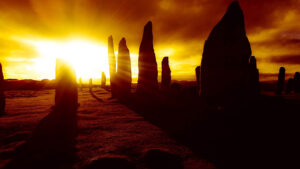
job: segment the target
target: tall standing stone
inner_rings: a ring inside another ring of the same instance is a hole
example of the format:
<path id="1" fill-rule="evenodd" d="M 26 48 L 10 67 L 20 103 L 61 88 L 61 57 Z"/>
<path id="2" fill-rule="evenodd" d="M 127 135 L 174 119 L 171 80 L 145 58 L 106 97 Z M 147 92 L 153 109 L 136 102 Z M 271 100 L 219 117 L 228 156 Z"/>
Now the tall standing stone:
<path id="1" fill-rule="evenodd" d="M 116 65 L 116 61 L 115 57 L 113 41 L 113 37 L 111 36 L 109 36 L 108 41 L 108 58 L 109 64 L 110 80 L 110 85 L 111 89 L 112 97 L 115 97 L 116 93 L 115 85 Z"/>
<path id="2" fill-rule="evenodd" d="M 249 69 L 249 79 L 248 83 L 249 87 L 248 86 L 249 97 L 254 98 L 259 95 L 260 91 L 259 76 L 259 70 L 257 68 L 256 60 L 255 56 L 251 56 L 250 58 Z"/>
<path id="3" fill-rule="evenodd" d="M 290 94 L 293 90 L 294 83 L 294 79 L 293 78 L 289 78 L 286 86 L 286 94 Z"/>
<path id="4" fill-rule="evenodd" d="M 4 79 L 2 67 L 2 65 L 0 62 L 0 115 L 6 114 L 5 113 L 5 105 L 6 103 L 4 91 Z"/>
<path id="5" fill-rule="evenodd" d="M 106 76 L 104 72 L 102 72 L 101 79 L 101 87 L 104 88 L 106 87 Z"/>
<path id="6" fill-rule="evenodd" d="M 158 83 L 157 76 L 158 78 L 157 64 L 153 46 L 153 45 L 152 22 L 150 21 L 145 25 L 144 30 L 143 37 L 140 45 L 139 52 L 138 66 L 139 70 L 138 79 L 137 90 L 137 94 L 141 96 L 147 96 L 152 95 L 158 91 Z"/>
<path id="7" fill-rule="evenodd" d="M 169 59 L 168 57 L 164 57 L 162 61 L 162 65 L 161 80 L 161 88 L 164 89 L 168 89 L 170 85 L 171 81 L 171 70 L 169 66 Z"/>
<path id="8" fill-rule="evenodd" d="M 128 48 L 127 47 L 126 41 L 125 38 L 122 38 L 119 44 L 118 54 L 118 58 L 117 65 L 118 66 L 117 71 L 117 88 L 118 94 L 116 94 L 120 97 L 125 97 L 129 95 L 131 90 L 131 83 L 132 79 L 131 74 L 131 68 L 130 53 Z"/>
<path id="9" fill-rule="evenodd" d="M 197 82 L 197 86 L 200 86 L 200 77 L 201 67 L 199 66 L 198 65 L 195 69 L 196 80 Z"/>
<path id="10" fill-rule="evenodd" d="M 294 92 L 296 93 L 300 93 L 300 73 L 298 72 L 296 72 L 294 76 Z"/>
<path id="11" fill-rule="evenodd" d="M 285 69 L 284 67 L 280 67 L 278 77 L 277 85 L 276 94 L 280 94 L 278 95 L 282 94 L 283 88 L 284 90 L 285 76 Z"/>
<path id="12" fill-rule="evenodd" d="M 70 65 L 69 65 L 64 61 L 60 59 L 56 59 L 56 82 L 55 103 L 55 107 L 61 109 L 76 109 L 78 106 L 78 93 L 76 80 L 76 76 L 75 72 Z"/>
<path id="13" fill-rule="evenodd" d="M 247 86 L 249 58 L 251 55 L 251 49 L 250 44 L 246 35 L 244 21 L 244 16 L 238 2 L 234 1 L 230 5 L 226 13 L 217 25 L 213 29 L 208 38 L 205 42 L 202 60 L 201 71 L 201 93 L 202 95 L 222 104 L 227 102 L 234 103 L 244 101 Z"/>

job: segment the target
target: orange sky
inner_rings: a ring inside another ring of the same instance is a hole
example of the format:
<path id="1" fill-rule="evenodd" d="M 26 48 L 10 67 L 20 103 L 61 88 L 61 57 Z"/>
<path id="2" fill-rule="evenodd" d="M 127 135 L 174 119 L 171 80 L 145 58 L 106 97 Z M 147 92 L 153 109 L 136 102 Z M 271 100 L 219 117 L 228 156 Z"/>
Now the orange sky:
<path id="1" fill-rule="evenodd" d="M 85 73 L 85 78 L 100 78 L 101 71 L 107 72 L 106 53 L 107 37 L 113 34 L 116 51 L 120 38 L 125 37 L 131 54 L 133 74 L 134 79 L 137 75 L 137 54 L 142 35 L 143 27 L 150 19 L 153 23 L 154 43 L 159 69 L 163 56 L 169 56 L 173 79 L 190 80 L 194 78 L 194 68 L 200 64 L 203 50 L 203 44 L 211 30 L 224 14 L 231 0 L 191 0 L 187 1 L 179 0 L 127 0 L 120 1 L 102 0 L 0 0 L 0 60 L 3 65 L 5 78 L 32 79 L 54 78 L 54 62 L 57 55 L 72 55 L 70 60 L 75 61 L 80 70 L 79 74 Z M 253 55 L 257 57 L 260 73 L 277 73 L 280 66 L 285 66 L 288 74 L 300 70 L 300 0 L 239 0 L 240 4 L 244 12 L 247 35 L 251 44 Z M 59 52 L 57 46 L 69 46 L 71 51 Z M 99 52 L 100 59 L 89 55 L 92 51 Z M 99 61 L 99 68 L 92 69 L 90 65 L 96 66 Z M 92 50 L 83 56 L 84 50 Z M 77 46 L 72 45 L 75 41 Z M 94 50 L 97 45 L 99 49 Z M 88 57 L 91 62 L 86 61 Z M 78 64 L 82 62 L 82 67 Z M 81 46 L 89 46 L 84 48 Z"/>

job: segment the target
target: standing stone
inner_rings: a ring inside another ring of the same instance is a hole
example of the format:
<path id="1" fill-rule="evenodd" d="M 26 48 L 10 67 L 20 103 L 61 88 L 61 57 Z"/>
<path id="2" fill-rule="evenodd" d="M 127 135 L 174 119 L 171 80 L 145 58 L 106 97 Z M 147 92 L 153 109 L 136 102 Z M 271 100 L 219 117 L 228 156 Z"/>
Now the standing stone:
<path id="1" fill-rule="evenodd" d="M 171 81 L 171 71 L 169 65 L 169 59 L 168 57 L 164 57 L 162 61 L 162 66 L 161 81 L 161 86 L 163 90 L 166 89 L 168 89 L 170 85 Z"/>
<path id="2" fill-rule="evenodd" d="M 101 87 L 104 88 L 106 87 L 106 76 L 104 72 L 102 72 L 101 79 Z"/>
<path id="3" fill-rule="evenodd" d="M 251 56 L 250 58 L 249 69 L 249 77 L 248 75 L 249 79 L 248 84 L 249 85 L 248 89 L 249 95 L 250 98 L 254 98 L 258 96 L 260 92 L 259 75 L 259 70 L 257 68 L 256 60 L 255 56 Z"/>
<path id="4" fill-rule="evenodd" d="M 117 95 L 122 98 L 127 96 L 130 94 L 131 88 L 131 80 L 132 82 L 131 73 L 131 68 L 130 53 L 128 48 L 127 47 L 125 38 L 122 38 L 119 44 L 118 54 L 118 58 L 117 67 L 118 65 L 117 74 L 117 89 L 118 93 Z"/>
<path id="5" fill-rule="evenodd" d="M 2 65 L 0 62 L 0 115 L 6 114 L 5 113 L 5 105 L 6 103 L 4 91 L 4 79 L 2 67 Z"/>
<path id="6" fill-rule="evenodd" d="M 294 76 L 294 92 L 296 93 L 300 93 L 300 73 L 298 72 L 296 72 Z"/>
<path id="7" fill-rule="evenodd" d="M 200 86 L 200 74 L 201 70 L 200 66 L 197 66 L 195 69 L 196 80 L 197 82 L 197 86 Z"/>
<path id="8" fill-rule="evenodd" d="M 201 94 L 206 97 L 221 104 L 241 102 L 244 101 L 247 86 L 249 58 L 251 55 L 251 47 L 245 32 L 244 17 L 238 2 L 234 1 L 230 5 L 226 13 L 218 24 L 214 27 L 207 40 L 205 41 L 201 68 Z"/>
<path id="9" fill-rule="evenodd" d="M 290 94 L 293 90 L 294 83 L 294 79 L 293 78 L 289 78 L 286 86 L 286 94 Z"/>
<path id="10" fill-rule="evenodd" d="M 143 37 L 140 45 L 139 52 L 138 66 L 139 70 L 138 79 L 137 90 L 137 94 L 141 96 L 147 96 L 155 94 L 158 90 L 158 83 L 157 76 L 158 78 L 157 64 L 153 46 L 153 45 L 152 22 L 150 21 L 145 25 L 144 30 Z"/>
<path id="11" fill-rule="evenodd" d="M 76 76 L 75 72 L 72 67 L 62 60 L 60 59 L 56 59 L 56 82 L 55 103 L 55 107 L 61 109 L 76 109 L 78 106 L 78 93 L 76 80 Z"/>
<path id="12" fill-rule="evenodd" d="M 116 70 L 116 61 L 115 57 L 113 41 L 113 37 L 111 36 L 109 36 L 108 41 L 108 59 L 109 63 L 110 79 L 110 85 L 111 89 L 112 97 L 115 97 L 116 93 L 115 82 L 116 78 L 115 80 Z"/>
<path id="13" fill-rule="evenodd" d="M 278 77 L 277 87 L 276 94 L 280 95 L 281 93 L 282 95 L 283 88 L 284 90 L 285 76 L 285 69 L 284 67 L 280 67 Z"/>

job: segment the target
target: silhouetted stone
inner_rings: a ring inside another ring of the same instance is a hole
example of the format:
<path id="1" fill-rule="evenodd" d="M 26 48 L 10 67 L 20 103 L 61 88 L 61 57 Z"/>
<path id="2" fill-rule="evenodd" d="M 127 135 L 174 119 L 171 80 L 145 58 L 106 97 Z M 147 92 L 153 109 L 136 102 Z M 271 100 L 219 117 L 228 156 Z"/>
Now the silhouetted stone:
<path id="1" fill-rule="evenodd" d="M 0 62 L 0 115 L 6 114 L 5 113 L 5 105 L 6 103 L 4 91 L 4 79 L 2 67 L 2 65 Z"/>
<path id="2" fill-rule="evenodd" d="M 169 153 L 169 152 L 158 149 L 152 149 L 148 151 L 147 151 L 145 155 L 144 156 L 144 160 L 146 164 L 147 168 L 152 169 L 183 169 L 182 160 L 180 156 Z"/>
<path id="3" fill-rule="evenodd" d="M 298 72 L 296 72 L 294 76 L 294 92 L 296 93 L 300 93 L 300 73 Z"/>
<path id="4" fill-rule="evenodd" d="M 162 66 L 161 81 L 161 85 L 162 89 L 168 89 L 170 85 L 171 81 L 171 71 L 169 65 L 169 61 L 168 57 L 164 57 L 162 61 Z"/>
<path id="5" fill-rule="evenodd" d="M 289 78 L 286 86 L 286 94 L 290 94 L 293 90 L 293 89 L 294 83 L 293 85 L 294 79 L 293 78 Z"/>
<path id="6" fill-rule="evenodd" d="M 280 94 L 278 95 L 282 94 L 283 88 L 284 90 L 285 76 L 285 69 L 284 67 L 280 67 L 278 76 L 278 80 L 277 85 L 276 94 Z"/>
<path id="7" fill-rule="evenodd" d="M 70 65 L 69 65 L 60 59 L 56 59 L 56 82 L 55 103 L 55 107 L 59 109 L 61 108 L 64 109 L 76 109 L 78 106 L 78 93 L 77 89 L 76 76 L 75 72 Z"/>
<path id="8" fill-rule="evenodd" d="M 126 159 L 121 157 L 104 157 L 91 161 L 88 165 L 83 168 L 86 169 L 119 169 L 135 169 L 136 167 L 130 162 Z"/>
<path id="9" fill-rule="evenodd" d="M 202 60 L 201 71 L 201 93 L 203 96 L 211 98 L 213 101 L 217 101 L 221 103 L 229 102 L 234 103 L 244 101 L 247 86 L 249 58 L 251 55 L 251 47 L 245 32 L 244 17 L 238 2 L 234 1 L 230 5 L 226 13 L 218 24 L 213 29 L 208 38 L 205 42 Z"/>
<path id="10" fill-rule="evenodd" d="M 257 68 L 256 60 L 254 56 L 252 56 L 250 57 L 249 70 L 249 79 L 248 83 L 249 87 L 248 89 L 249 93 L 249 97 L 253 99 L 259 95 L 260 91 L 259 76 L 259 72 Z"/>
<path id="11" fill-rule="evenodd" d="M 129 95 L 131 90 L 131 80 L 132 82 L 131 73 L 131 65 L 129 49 L 127 47 L 125 38 L 122 38 L 119 44 L 118 55 L 118 62 L 117 77 L 117 88 L 118 94 L 116 94 L 120 97 L 125 97 Z"/>
<path id="12" fill-rule="evenodd" d="M 195 71 L 197 86 L 196 91 L 197 89 L 197 94 L 198 96 L 201 92 L 200 89 L 201 89 L 200 85 L 201 86 L 200 80 L 201 76 L 200 78 L 201 67 L 199 66 L 198 65 L 195 69 Z"/>
<path id="13" fill-rule="evenodd" d="M 112 97 L 115 97 L 116 93 L 115 84 L 116 66 L 116 61 L 115 57 L 113 41 L 113 37 L 111 36 L 109 36 L 108 41 L 108 59 L 109 63 L 110 79 L 110 85 L 111 89 Z"/>
<path id="14" fill-rule="evenodd" d="M 101 87 L 104 88 L 106 87 L 106 77 L 104 72 L 102 72 L 101 79 Z"/>
<path id="15" fill-rule="evenodd" d="M 138 66 L 139 70 L 138 79 L 137 90 L 137 94 L 141 96 L 150 96 L 156 93 L 158 89 L 158 84 L 157 75 L 158 77 L 157 64 L 153 46 L 153 45 L 152 22 L 149 22 L 145 25 L 144 30 L 143 37 L 140 45 L 139 52 Z"/>
<path id="16" fill-rule="evenodd" d="M 93 86 L 92 79 L 91 77 L 89 80 L 89 90 L 92 91 Z"/>
<path id="17" fill-rule="evenodd" d="M 199 66 L 198 65 L 195 69 L 196 80 L 197 82 L 197 86 L 200 86 L 200 77 L 201 67 Z"/>

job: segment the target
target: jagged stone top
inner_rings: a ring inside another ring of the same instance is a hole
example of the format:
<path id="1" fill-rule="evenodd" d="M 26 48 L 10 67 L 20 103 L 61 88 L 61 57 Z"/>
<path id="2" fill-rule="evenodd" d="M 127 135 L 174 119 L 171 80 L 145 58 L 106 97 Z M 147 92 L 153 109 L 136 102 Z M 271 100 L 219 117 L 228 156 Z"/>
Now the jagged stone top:
<path id="1" fill-rule="evenodd" d="M 122 48 L 127 48 L 126 39 L 124 38 L 122 38 L 119 44 L 119 47 Z"/>
<path id="2" fill-rule="evenodd" d="M 154 51 L 153 46 L 153 38 L 152 27 L 152 23 L 150 20 L 144 27 L 144 29 L 142 41 L 140 47 L 140 51 L 147 52 L 152 52 Z"/>
<path id="3" fill-rule="evenodd" d="M 162 63 L 168 65 L 169 61 L 169 58 L 167 56 L 163 58 Z"/>
<path id="4" fill-rule="evenodd" d="M 222 18 L 216 25 L 211 32 L 205 44 L 203 53 L 203 57 L 202 62 L 210 65 L 210 67 L 217 67 L 222 68 L 226 67 L 235 69 L 237 68 L 246 67 L 247 64 L 249 64 L 249 59 L 251 55 L 251 49 L 250 44 L 245 31 L 244 16 L 239 4 L 237 1 L 233 1 L 229 6 L 225 14 Z"/>

